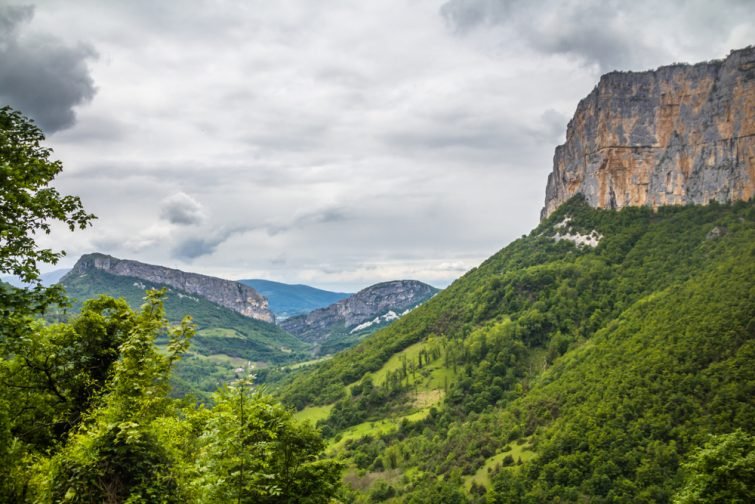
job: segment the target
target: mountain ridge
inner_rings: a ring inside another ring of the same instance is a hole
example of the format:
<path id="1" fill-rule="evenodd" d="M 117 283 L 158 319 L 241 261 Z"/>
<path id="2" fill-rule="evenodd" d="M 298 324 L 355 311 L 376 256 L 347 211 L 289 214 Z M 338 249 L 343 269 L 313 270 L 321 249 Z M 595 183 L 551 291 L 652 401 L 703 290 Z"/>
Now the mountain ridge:
<path id="1" fill-rule="evenodd" d="M 94 253 L 82 255 L 70 272 L 60 280 L 63 282 L 73 276 L 85 274 L 92 270 L 101 270 L 117 276 L 132 277 L 173 287 L 189 294 L 202 296 L 209 301 L 232 310 L 244 316 L 274 324 L 275 318 L 268 305 L 268 301 L 251 287 L 232 281 L 195 273 L 190 273 L 175 269 L 126 259 L 119 259 L 105 254 Z"/>
<path id="2" fill-rule="evenodd" d="M 360 331 L 368 330 L 373 331 L 378 327 L 399 318 L 405 313 L 433 296 L 439 290 L 427 284 L 414 280 L 395 280 L 397 281 L 382 282 L 368 287 L 327 307 L 281 321 L 280 326 L 304 341 L 323 346 L 330 339 L 336 336 L 345 338 L 353 343 L 359 339 Z M 342 348 L 349 345 L 337 347 Z"/>
<path id="3" fill-rule="evenodd" d="M 325 307 L 347 297 L 353 293 L 335 292 L 322 289 L 303 284 L 288 284 L 265 279 L 242 279 L 237 282 L 251 287 L 268 299 L 270 309 L 276 315 L 276 321 L 307 313 L 316 309 Z"/>

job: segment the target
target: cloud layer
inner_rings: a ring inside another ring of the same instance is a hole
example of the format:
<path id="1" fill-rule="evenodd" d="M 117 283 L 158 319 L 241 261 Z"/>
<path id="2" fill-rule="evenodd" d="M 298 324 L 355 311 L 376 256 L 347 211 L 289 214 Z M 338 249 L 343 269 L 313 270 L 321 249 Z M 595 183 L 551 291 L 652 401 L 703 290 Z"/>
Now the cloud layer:
<path id="1" fill-rule="evenodd" d="M 76 118 L 74 107 L 89 102 L 95 95 L 94 82 L 89 73 L 88 62 L 97 55 L 91 45 L 79 43 L 74 45 L 62 44 L 59 38 L 45 34 L 27 33 L 27 26 L 34 16 L 34 8 L 30 6 L 0 6 L 0 101 L 22 111 L 37 122 L 46 132 L 51 133 L 73 126 Z"/>
<path id="2" fill-rule="evenodd" d="M 462 35 L 483 31 L 499 43 L 522 43 L 544 54 L 572 56 L 584 64 L 596 64 L 603 73 L 612 70 L 636 70 L 671 63 L 676 58 L 702 54 L 711 46 L 723 51 L 752 43 L 755 30 L 751 21 L 753 4 L 745 0 L 722 0 L 714 4 L 704 0 L 661 2 L 650 0 L 623 1 L 619 0 L 581 0 L 577 2 L 565 2 L 561 0 L 447 0 L 441 8 L 441 12 L 452 30 Z"/>
<path id="3" fill-rule="evenodd" d="M 697 61 L 726 56 L 730 49 L 755 41 L 745 2 L 707 3 L 700 2 L 581 2 L 481 0 L 386 0 L 378 2 L 304 1 L 258 2 L 194 0 L 183 2 L 119 2 L 46 0 L 36 3 L 33 17 L 28 9 L 3 10 L 4 55 L 16 58 L 13 73 L 30 87 L 0 81 L 0 97 L 30 91 L 27 107 L 52 132 L 51 143 L 66 167 L 59 183 L 61 190 L 81 196 L 87 208 L 99 216 L 96 227 L 82 234 L 54 233 L 47 244 L 68 250 L 71 263 L 79 254 L 96 249 L 112 254 L 230 278 L 256 277 L 352 290 L 383 280 L 412 277 L 443 286 L 537 224 L 553 153 L 579 100 L 590 92 L 603 71 L 615 68 L 641 70 L 676 61 Z M 66 64 L 44 88 L 79 90 L 69 93 L 32 92 L 34 81 L 44 82 L 53 56 Z"/>

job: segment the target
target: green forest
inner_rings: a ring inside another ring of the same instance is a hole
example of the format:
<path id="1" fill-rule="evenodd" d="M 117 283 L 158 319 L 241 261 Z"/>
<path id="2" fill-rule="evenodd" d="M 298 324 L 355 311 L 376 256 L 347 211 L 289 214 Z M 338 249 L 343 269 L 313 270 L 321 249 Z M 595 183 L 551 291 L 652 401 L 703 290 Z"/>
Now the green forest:
<path id="1" fill-rule="evenodd" d="M 51 310 L 58 316 L 68 303 L 61 287 L 43 288 L 39 284 L 27 290 L 0 286 L 0 309 L 3 315 L 0 344 L 0 502 L 138 503 L 177 502 L 328 502 L 339 487 L 341 463 L 323 456 L 324 440 L 313 426 L 293 421 L 292 412 L 255 385 L 249 373 L 216 390 L 209 407 L 190 399 L 171 399 L 171 371 L 189 349 L 197 328 L 189 315 L 176 323 L 169 322 L 164 308 L 166 290 L 149 290 L 140 309 L 134 311 L 124 299 L 101 296 L 83 303 L 79 313 L 62 322 L 48 323 L 43 316 Z M 39 129 L 21 114 L 7 107 L 0 109 L 0 268 L 29 282 L 39 281 L 39 262 L 56 263 L 63 253 L 38 247 L 34 233 L 49 232 L 52 222 L 62 222 L 72 230 L 89 226 L 95 217 L 85 212 L 78 197 L 61 195 L 49 184 L 63 167 L 51 158 L 51 150 L 41 145 L 44 137 Z"/>
<path id="2" fill-rule="evenodd" d="M 73 315 L 61 315 L 71 303 L 62 287 L 17 289 L 0 284 L 0 502 L 216 502 L 599 503 L 743 503 L 755 501 L 755 212 L 754 202 L 598 211 L 576 196 L 530 233 L 513 242 L 413 312 L 330 359 L 302 367 L 289 366 L 256 376 L 247 369 L 205 397 L 175 393 L 175 370 L 195 346 L 199 354 L 212 338 L 202 338 L 189 303 L 185 318 L 166 317 L 167 291 L 150 289 L 139 302 L 100 295 L 81 304 Z M 95 224 L 78 197 L 61 195 L 50 185 L 63 166 L 54 160 L 41 131 L 22 114 L 6 107 L 0 110 L 0 269 L 35 284 L 41 263 L 56 264 L 64 252 L 41 248 L 34 238 L 56 222 L 74 231 Z M 594 233 L 601 237 L 597 247 L 576 244 L 563 237 Z"/>
<path id="3" fill-rule="evenodd" d="M 330 453 L 347 463 L 344 493 L 354 502 L 744 502 L 753 500 L 755 400 L 755 317 L 755 209 L 752 202 L 612 211 L 592 209 L 576 197 L 525 237 L 515 241 L 407 317 L 358 345 L 303 373 L 281 377 L 280 398 L 319 425 L 330 441 Z M 603 237 L 595 249 L 552 238 L 567 227 L 572 234 L 596 232 Z M 720 458 L 701 463 L 707 451 L 717 451 Z M 726 458 L 721 455 L 729 442 L 737 446 Z"/>
<path id="4" fill-rule="evenodd" d="M 179 397 L 189 394 L 206 403 L 211 402 L 211 395 L 218 387 L 234 378 L 234 369 L 247 366 L 249 356 L 254 356 L 257 360 L 274 365 L 282 365 L 307 359 L 311 356 L 310 345 L 272 324 L 250 318 L 198 296 L 189 296 L 160 284 L 152 284 L 136 278 L 115 275 L 94 269 L 83 276 L 70 275 L 61 281 L 70 304 L 64 310 L 49 310 L 46 316 L 48 320 L 64 319 L 66 314 L 79 312 L 85 300 L 104 294 L 117 298 L 122 298 L 132 307 L 138 308 L 142 304 L 146 289 L 166 290 L 162 300 L 168 321 L 176 324 L 187 314 L 191 315 L 195 331 L 190 348 L 174 366 L 171 376 L 171 395 Z M 158 347 L 164 348 L 167 343 L 166 337 L 162 335 L 157 338 Z"/>

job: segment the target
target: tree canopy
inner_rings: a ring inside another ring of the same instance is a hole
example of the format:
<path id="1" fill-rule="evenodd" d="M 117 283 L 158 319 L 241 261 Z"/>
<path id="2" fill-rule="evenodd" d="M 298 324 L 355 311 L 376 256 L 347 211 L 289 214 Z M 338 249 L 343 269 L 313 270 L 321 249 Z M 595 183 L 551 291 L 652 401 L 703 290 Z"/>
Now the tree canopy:
<path id="1" fill-rule="evenodd" d="M 44 289 L 39 282 L 39 263 L 55 263 L 64 253 L 39 247 L 36 234 L 50 232 L 55 221 L 63 223 L 72 230 L 88 226 L 94 217 L 84 211 L 78 197 L 61 195 L 49 185 L 62 168 L 61 162 L 50 160 L 51 150 L 43 146 L 44 134 L 20 113 L 6 107 L 0 109 L 0 273 L 13 273 L 33 286 L 22 290 L 0 284 L 0 457 L 0 502 L 132 503 L 249 502 L 326 503 L 339 487 L 341 464 L 323 457 L 324 444 L 317 429 L 294 422 L 292 413 L 256 387 L 250 375 L 216 392 L 214 408 L 169 398 L 172 367 L 188 349 L 195 330 L 190 316 L 173 325 L 167 320 L 163 302 L 166 291 L 148 290 L 140 310 L 134 310 L 125 300 L 102 296 L 85 302 L 79 314 L 52 325 L 41 318 L 51 303 L 65 303 L 62 288 Z M 158 348 L 157 340 L 168 342 Z"/>
<path id="2" fill-rule="evenodd" d="M 40 129 L 20 112 L 4 105 L 0 110 L 0 273 L 17 275 L 21 280 L 34 286 L 32 290 L 12 289 L 0 285 L 0 311 L 5 322 L 0 329 L 0 339 L 23 327 L 22 318 L 27 315 L 37 313 L 52 303 L 63 303 L 64 299 L 59 288 L 44 289 L 39 283 L 39 263 L 56 264 L 65 252 L 40 247 L 35 236 L 40 233 L 50 233 L 55 222 L 61 223 L 71 230 L 86 228 L 96 217 L 85 211 L 78 196 L 61 195 L 50 183 L 62 170 L 62 162 L 51 159 L 52 149 L 43 145 L 44 135 Z"/>

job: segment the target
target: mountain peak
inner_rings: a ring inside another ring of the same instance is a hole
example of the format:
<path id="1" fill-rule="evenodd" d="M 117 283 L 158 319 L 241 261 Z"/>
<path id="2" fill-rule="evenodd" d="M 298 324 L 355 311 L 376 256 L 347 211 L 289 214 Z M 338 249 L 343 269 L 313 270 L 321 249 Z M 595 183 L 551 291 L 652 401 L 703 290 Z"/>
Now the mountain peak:
<path id="1" fill-rule="evenodd" d="M 753 114 L 755 91 L 755 46 L 730 52 L 726 59 L 692 65 L 676 64 L 644 72 L 612 72 L 602 76 L 598 84 L 589 95 L 580 102 L 567 128 L 567 142 L 555 149 L 553 172 L 549 175 L 541 218 L 545 219 L 572 196 L 582 193 L 589 205 L 598 208 L 622 208 L 626 206 L 648 206 L 654 208 L 663 205 L 706 204 L 712 200 L 722 202 L 749 199 L 755 195 L 755 122 Z"/>
<path id="2" fill-rule="evenodd" d="M 398 318 L 404 313 L 422 303 L 437 293 L 438 289 L 416 280 L 395 280 L 376 284 L 368 287 L 347 298 L 341 300 L 327 307 L 312 311 L 308 314 L 290 318 L 281 322 L 281 326 L 289 332 L 304 340 L 318 344 L 324 344 L 330 338 L 336 335 L 351 335 L 368 329 L 373 330 L 379 326 Z"/>
<path id="3" fill-rule="evenodd" d="M 250 318 L 274 323 L 274 316 L 269 309 L 267 300 L 251 287 L 232 281 L 155 265 L 147 264 L 132 260 L 120 259 L 102 253 L 91 253 L 82 256 L 63 280 L 68 276 L 83 275 L 95 270 L 103 271 L 114 275 L 132 277 L 168 286 L 190 294 L 199 295 L 210 301 L 230 309 Z"/>

